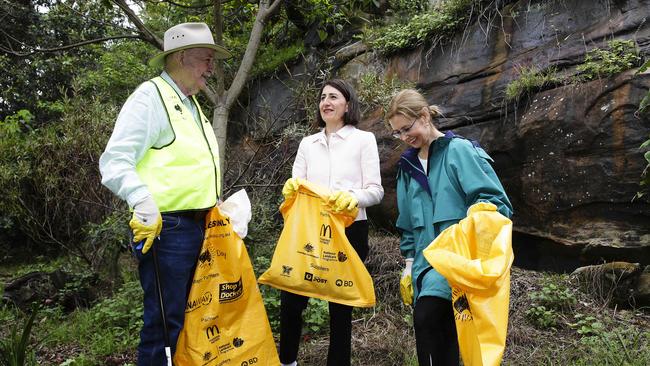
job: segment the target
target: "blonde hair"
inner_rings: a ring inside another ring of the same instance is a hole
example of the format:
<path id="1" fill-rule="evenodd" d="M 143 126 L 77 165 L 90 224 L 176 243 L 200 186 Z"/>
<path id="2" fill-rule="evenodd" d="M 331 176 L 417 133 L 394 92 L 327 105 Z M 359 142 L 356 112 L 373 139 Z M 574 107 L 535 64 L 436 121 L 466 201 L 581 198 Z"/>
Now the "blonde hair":
<path id="1" fill-rule="evenodd" d="M 404 89 L 395 95 L 390 102 L 385 117 L 385 121 L 387 125 L 389 120 L 396 115 L 402 115 L 409 118 L 415 118 L 419 116 L 423 108 L 426 108 L 429 112 L 432 123 L 434 119 L 442 116 L 441 108 L 436 105 L 429 105 L 422 94 L 413 89 Z"/>

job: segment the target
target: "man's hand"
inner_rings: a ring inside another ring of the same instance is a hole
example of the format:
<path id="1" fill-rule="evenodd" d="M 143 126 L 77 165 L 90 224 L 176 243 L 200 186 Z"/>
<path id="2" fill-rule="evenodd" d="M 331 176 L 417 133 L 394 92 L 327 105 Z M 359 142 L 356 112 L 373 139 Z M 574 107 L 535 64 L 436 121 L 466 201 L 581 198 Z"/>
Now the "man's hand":
<path id="1" fill-rule="evenodd" d="M 282 193 L 285 199 L 285 200 L 291 197 L 296 193 L 300 186 L 300 178 L 289 178 L 285 183 L 282 190 Z"/>
<path id="2" fill-rule="evenodd" d="M 405 305 L 411 305 L 413 302 L 413 296 L 412 277 L 411 272 L 412 270 L 413 258 L 405 258 L 405 267 L 402 273 L 400 281 L 400 294 Z"/>
<path id="3" fill-rule="evenodd" d="M 138 242 L 145 240 L 144 244 L 142 248 L 142 253 L 145 254 L 153 244 L 154 239 L 159 236 L 162 228 L 162 217 L 152 196 L 149 195 L 141 201 L 135 204 L 132 218 L 129 223 L 133 233 L 133 242 Z"/>
<path id="4" fill-rule="evenodd" d="M 332 207 L 333 211 L 337 212 L 345 210 L 350 211 L 357 207 L 358 201 L 350 192 L 344 191 L 336 191 L 330 195 L 328 201 Z"/>

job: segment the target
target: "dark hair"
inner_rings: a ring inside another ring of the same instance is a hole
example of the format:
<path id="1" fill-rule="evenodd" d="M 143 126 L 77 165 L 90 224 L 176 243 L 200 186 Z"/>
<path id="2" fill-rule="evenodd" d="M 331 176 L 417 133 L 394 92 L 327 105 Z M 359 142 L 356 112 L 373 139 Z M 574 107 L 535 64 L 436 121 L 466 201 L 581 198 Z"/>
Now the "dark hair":
<path id="1" fill-rule="evenodd" d="M 318 95 L 319 101 L 325 86 L 330 86 L 338 90 L 344 97 L 348 104 L 348 110 L 344 115 L 343 121 L 344 125 L 357 125 L 360 119 L 360 111 L 358 99 L 355 90 L 350 84 L 343 80 L 339 79 L 331 79 L 324 84 L 320 90 Z M 315 127 L 325 127 L 325 123 L 320 113 L 320 108 L 317 108 Z"/>

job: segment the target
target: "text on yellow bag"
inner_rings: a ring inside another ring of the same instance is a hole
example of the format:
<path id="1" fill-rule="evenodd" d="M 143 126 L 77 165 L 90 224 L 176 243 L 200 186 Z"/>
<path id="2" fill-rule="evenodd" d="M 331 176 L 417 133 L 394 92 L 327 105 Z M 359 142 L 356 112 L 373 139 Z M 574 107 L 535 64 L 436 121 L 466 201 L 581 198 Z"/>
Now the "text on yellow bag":
<path id="1" fill-rule="evenodd" d="M 223 215 L 216 206 L 207 214 L 205 235 L 186 308 L 184 325 L 178 340 L 174 361 L 174 365 L 187 366 L 203 366 L 250 365 L 263 366 L 280 364 L 267 316 L 249 257 L 243 241 L 233 230 L 229 217 Z"/>
<path id="2" fill-rule="evenodd" d="M 345 236 L 345 228 L 353 223 L 358 209 L 351 212 L 333 212 L 327 200 L 330 193 L 327 189 L 304 180 L 295 195 L 283 202 L 280 209 L 284 219 L 284 226 L 276 247 L 270 268 L 259 279 L 259 283 L 266 284 L 293 293 L 351 306 L 370 307 L 375 305 L 375 295 L 372 279 L 360 258 Z"/>

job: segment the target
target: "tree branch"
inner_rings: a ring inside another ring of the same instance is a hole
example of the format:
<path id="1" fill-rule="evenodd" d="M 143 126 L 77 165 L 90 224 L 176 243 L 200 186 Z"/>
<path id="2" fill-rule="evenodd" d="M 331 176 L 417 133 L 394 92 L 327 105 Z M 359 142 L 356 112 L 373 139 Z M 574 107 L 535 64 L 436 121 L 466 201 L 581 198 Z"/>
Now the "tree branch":
<path id="1" fill-rule="evenodd" d="M 141 35 L 141 39 L 151 44 L 161 50 L 163 50 L 163 41 L 159 38 L 148 29 L 130 7 L 127 5 L 125 0 L 112 0 L 116 5 L 122 9 L 129 19 L 136 27 L 139 31 Z"/>
<path id="2" fill-rule="evenodd" d="M 84 41 L 72 44 L 51 48 L 45 49 L 39 48 L 32 51 L 23 53 L 15 51 L 0 46 L 0 51 L 9 54 L 20 57 L 30 56 L 37 53 L 51 53 L 63 51 L 79 47 L 90 44 L 101 43 L 109 40 L 120 39 L 143 39 L 141 35 L 125 35 L 121 36 L 115 36 L 107 37 Z"/>
<path id="3" fill-rule="evenodd" d="M 247 79 L 255 59 L 255 56 L 258 50 L 264 27 L 268 16 L 278 9 L 283 0 L 273 0 L 269 5 L 269 0 L 261 0 L 260 4 L 246 50 L 243 57 L 239 68 L 226 95 L 225 108 L 229 110 L 240 93 Z"/>

